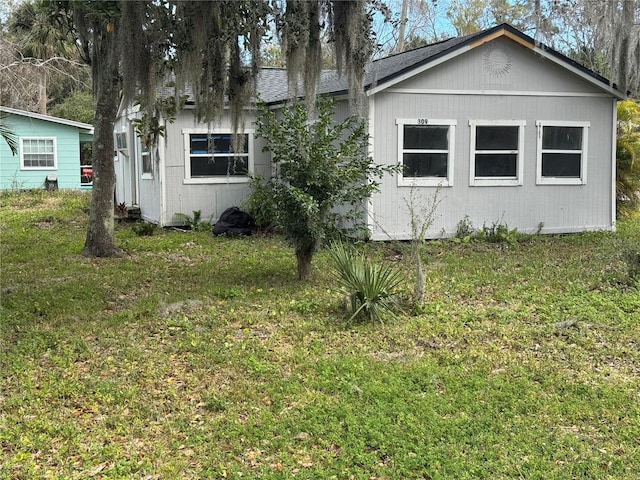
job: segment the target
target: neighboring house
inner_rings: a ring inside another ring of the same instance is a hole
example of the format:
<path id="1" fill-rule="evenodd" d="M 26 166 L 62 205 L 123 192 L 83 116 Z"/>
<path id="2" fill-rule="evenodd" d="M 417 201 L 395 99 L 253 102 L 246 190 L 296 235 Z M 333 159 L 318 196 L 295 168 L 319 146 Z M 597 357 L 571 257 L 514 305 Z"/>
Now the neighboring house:
<path id="1" fill-rule="evenodd" d="M 91 143 L 93 135 L 92 125 L 26 111 L 0 106 L 0 110 L 8 115 L 3 121 L 15 135 L 18 141 L 18 152 L 14 156 L 5 141 L 0 139 L 0 189 L 20 189 L 43 188 L 48 177 L 50 186 L 68 189 L 90 188 L 92 184 L 92 170 L 89 156 L 83 152 L 91 151 L 82 148 L 82 144 Z"/>
<path id="2" fill-rule="evenodd" d="M 479 227 L 502 223 L 523 232 L 562 233 L 615 228 L 615 143 L 616 103 L 625 96 L 602 77 L 506 24 L 487 30 L 372 61 L 365 79 L 371 155 L 378 164 L 404 164 L 404 173 L 382 178 L 381 189 L 366 205 L 372 239 L 409 239 L 411 215 L 407 204 L 411 196 L 420 203 L 414 210 L 418 215 L 437 193 L 439 201 L 428 237 L 453 236 L 462 220 Z M 228 207 L 239 204 L 249 192 L 249 174 L 270 175 L 269 153 L 262 153 L 263 142 L 255 138 L 251 119 L 247 119 L 245 134 L 248 150 L 242 154 L 229 153 L 230 123 L 226 115 L 213 129 L 197 123 L 188 108 L 167 129 L 153 156 L 141 148 L 130 121 L 138 114 L 131 109 L 123 113 L 115 132 L 122 148 L 117 156 L 117 200 L 139 205 L 144 219 L 166 226 L 181 223 L 174 215 L 201 210 L 204 218 L 216 219 Z M 287 98 L 286 71 L 279 69 L 262 69 L 257 88 L 262 99 L 273 109 L 281 108 Z M 347 81 L 335 72 L 323 72 L 318 92 L 334 95 L 341 101 L 338 116 L 346 115 Z M 210 136 L 215 138 L 216 151 L 209 151 Z M 229 162 L 237 169 L 228 175 Z"/>

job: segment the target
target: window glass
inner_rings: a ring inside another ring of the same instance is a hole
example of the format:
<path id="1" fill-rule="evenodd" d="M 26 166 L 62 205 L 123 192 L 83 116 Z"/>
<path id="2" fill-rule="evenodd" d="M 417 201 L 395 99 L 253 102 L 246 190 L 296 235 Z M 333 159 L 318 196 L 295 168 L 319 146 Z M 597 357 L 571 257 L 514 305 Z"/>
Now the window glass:
<path id="1" fill-rule="evenodd" d="M 504 126 L 476 126 L 476 150 L 518 150 L 519 126 Z"/>
<path id="2" fill-rule="evenodd" d="M 578 127 L 545 126 L 543 130 L 543 138 L 542 149 L 568 150 L 580 150 L 582 147 L 582 137 L 583 127 Z"/>
<path id="3" fill-rule="evenodd" d="M 508 154 L 476 154 L 475 161 L 475 173 L 476 177 L 517 177 L 517 154 Z"/>
<path id="4" fill-rule="evenodd" d="M 437 125 L 404 125 L 404 150 L 412 149 L 443 150 L 448 150 L 448 137 L 449 127 Z"/>
<path id="5" fill-rule="evenodd" d="M 580 178 L 581 174 L 581 161 L 582 155 L 579 153 L 542 153 L 542 173 L 543 177 L 571 177 Z"/>
<path id="6" fill-rule="evenodd" d="M 403 175 L 407 177 L 447 177 L 448 163 L 448 153 L 403 153 L 403 165 L 404 163 Z"/>
<path id="7" fill-rule="evenodd" d="M 248 172 L 247 158 L 237 157 L 215 157 L 191 157 L 191 177 L 223 176 L 230 175 L 233 176 L 246 176 Z"/>

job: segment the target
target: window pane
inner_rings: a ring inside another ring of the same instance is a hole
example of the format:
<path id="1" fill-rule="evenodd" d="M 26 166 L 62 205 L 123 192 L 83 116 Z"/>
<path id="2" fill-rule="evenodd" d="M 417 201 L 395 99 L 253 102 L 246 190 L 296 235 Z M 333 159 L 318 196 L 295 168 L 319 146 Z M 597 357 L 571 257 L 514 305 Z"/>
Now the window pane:
<path id="1" fill-rule="evenodd" d="M 420 149 L 443 150 L 448 150 L 448 126 L 428 125 L 404 125 L 404 149 Z"/>
<path id="2" fill-rule="evenodd" d="M 208 140 L 206 134 L 190 134 L 190 152 L 193 154 L 205 154 L 209 153 L 208 150 Z"/>
<path id="3" fill-rule="evenodd" d="M 519 126 L 476 126 L 476 150 L 518 150 L 518 136 Z"/>
<path id="4" fill-rule="evenodd" d="M 147 152 L 142 154 L 142 173 L 148 174 L 152 173 L 152 168 L 151 155 Z"/>
<path id="5" fill-rule="evenodd" d="M 209 135 L 205 134 L 190 134 L 190 150 L 192 154 L 223 153 L 232 153 L 231 137 L 232 138 L 231 134 L 213 134 Z M 241 135 L 240 140 L 243 150 L 246 150 L 247 135 Z"/>
<path id="6" fill-rule="evenodd" d="M 580 178 L 581 174 L 581 154 L 546 153 L 543 153 L 542 158 L 542 175 L 545 177 L 567 177 Z"/>
<path id="7" fill-rule="evenodd" d="M 583 127 L 567 127 L 545 126 L 543 130 L 543 136 L 542 149 L 582 150 L 582 141 Z"/>
<path id="8" fill-rule="evenodd" d="M 191 177 L 224 176 L 228 174 L 232 176 L 242 176 L 247 175 L 248 169 L 248 161 L 247 157 L 191 157 Z"/>
<path id="9" fill-rule="evenodd" d="M 405 153 L 403 156 L 404 170 L 403 175 L 407 177 L 447 177 L 447 169 L 448 153 L 421 153 L 411 154 Z"/>
<path id="10" fill-rule="evenodd" d="M 475 177 L 516 177 L 517 173 L 517 154 L 476 154 L 475 159 Z"/>

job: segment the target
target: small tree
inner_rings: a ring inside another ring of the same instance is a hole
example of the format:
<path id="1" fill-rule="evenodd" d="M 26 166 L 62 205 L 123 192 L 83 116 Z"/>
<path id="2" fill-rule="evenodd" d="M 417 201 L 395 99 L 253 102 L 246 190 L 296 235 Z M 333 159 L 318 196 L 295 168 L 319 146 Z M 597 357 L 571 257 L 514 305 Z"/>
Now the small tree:
<path id="1" fill-rule="evenodd" d="M 308 277 L 313 256 L 329 233 L 337 229 L 362 227 L 364 222 L 363 202 L 380 186 L 377 181 L 385 172 L 393 171 L 395 167 L 376 165 L 367 152 L 369 139 L 366 124 L 360 117 L 352 116 L 339 123 L 334 121 L 335 102 L 332 98 L 320 97 L 316 104 L 316 118 L 309 122 L 309 113 L 304 103 L 296 103 L 282 110 L 281 115 L 277 115 L 263 106 L 257 122 L 257 135 L 266 139 L 264 150 L 272 153 L 275 175 L 268 181 L 260 186 L 260 191 L 269 190 L 274 214 L 273 223 L 295 250 L 298 279 L 304 279 Z"/>

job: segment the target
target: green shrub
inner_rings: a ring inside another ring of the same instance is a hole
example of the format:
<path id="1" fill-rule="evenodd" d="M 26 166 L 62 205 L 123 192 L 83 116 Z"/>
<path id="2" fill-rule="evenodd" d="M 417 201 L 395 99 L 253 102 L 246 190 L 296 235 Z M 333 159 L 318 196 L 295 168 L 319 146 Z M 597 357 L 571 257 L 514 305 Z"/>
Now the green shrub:
<path id="1" fill-rule="evenodd" d="M 486 223 L 477 233 L 476 237 L 491 243 L 505 243 L 513 244 L 517 243 L 517 228 L 510 229 L 506 223 L 495 222 L 490 226 L 486 226 Z"/>
<path id="2" fill-rule="evenodd" d="M 277 209 L 273 193 L 273 186 L 270 181 L 264 179 L 260 176 L 255 176 L 251 178 L 249 183 L 251 192 L 243 201 L 241 206 L 254 218 L 258 229 L 269 231 L 275 230 L 277 223 L 276 213 Z"/>
<path id="3" fill-rule="evenodd" d="M 133 224 L 132 229 L 135 234 L 139 236 L 152 236 L 156 229 L 157 225 L 153 223 L 145 222 L 141 221 Z"/>
<path id="4" fill-rule="evenodd" d="M 367 319 L 381 321 L 387 316 L 394 317 L 394 309 L 397 305 L 396 299 L 398 295 L 397 289 L 403 280 L 402 274 L 390 265 L 382 265 L 371 263 L 364 254 L 356 252 L 354 248 L 341 243 L 334 243 L 329 250 L 329 254 L 333 263 L 335 277 L 339 282 L 349 293 L 352 314 L 350 321 L 361 314 Z"/>

